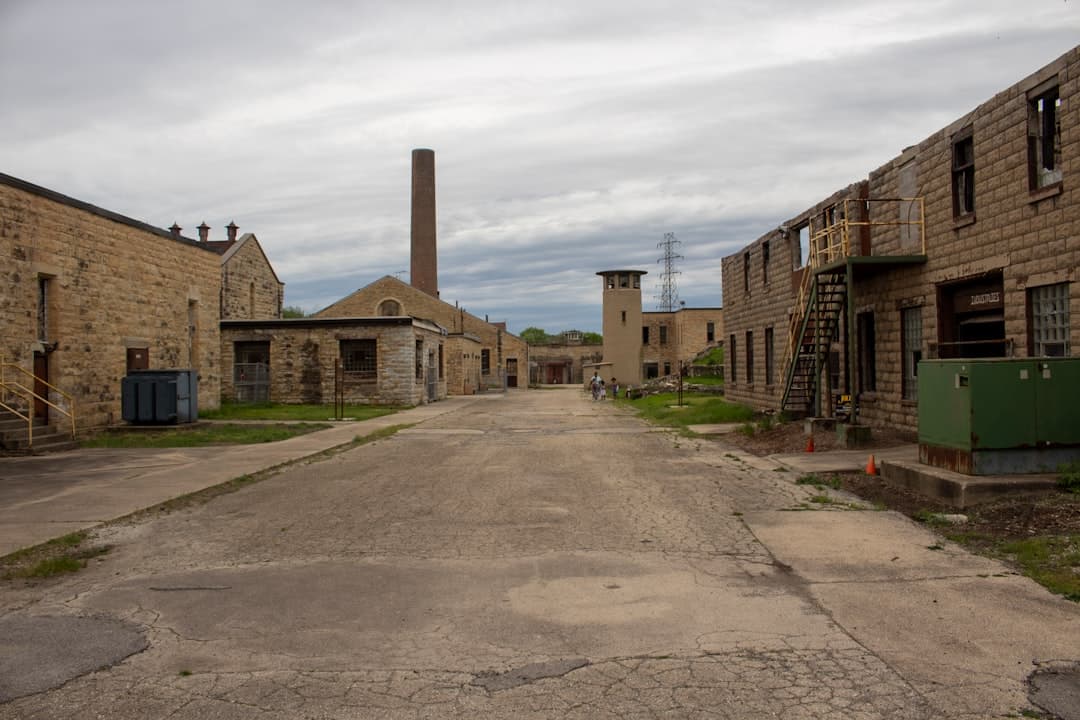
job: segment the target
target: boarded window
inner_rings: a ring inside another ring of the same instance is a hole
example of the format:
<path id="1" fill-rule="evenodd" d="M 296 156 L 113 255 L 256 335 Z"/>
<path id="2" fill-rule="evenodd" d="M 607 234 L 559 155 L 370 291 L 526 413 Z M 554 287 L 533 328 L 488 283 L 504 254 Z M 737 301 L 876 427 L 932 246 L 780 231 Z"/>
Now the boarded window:
<path id="1" fill-rule="evenodd" d="M 340 352 L 343 371 L 349 380 L 358 380 L 373 381 L 377 379 L 377 341 L 373 339 L 362 339 L 358 340 L 340 340 Z"/>
<path id="2" fill-rule="evenodd" d="M 707 343 L 713 343 L 715 340 L 715 324 L 712 322 L 707 322 L 706 327 L 706 339 Z"/>
<path id="3" fill-rule="evenodd" d="M 875 351 L 876 345 L 874 321 L 874 316 L 872 312 L 865 312 L 857 315 L 857 344 L 859 355 L 859 392 L 871 392 L 876 390 L 876 356 Z"/>
<path id="4" fill-rule="evenodd" d="M 398 316 L 402 315 L 400 303 L 391 299 L 386 299 L 379 304 L 378 311 L 378 316 Z"/>
<path id="5" fill-rule="evenodd" d="M 1029 333 L 1029 351 L 1032 356 L 1045 357 L 1064 357 L 1070 355 L 1069 282 L 1029 288 L 1028 295 L 1030 322 Z"/>
<path id="6" fill-rule="evenodd" d="M 666 325 L 659 325 L 659 343 L 662 345 L 667 344 L 668 338 L 668 329 Z"/>

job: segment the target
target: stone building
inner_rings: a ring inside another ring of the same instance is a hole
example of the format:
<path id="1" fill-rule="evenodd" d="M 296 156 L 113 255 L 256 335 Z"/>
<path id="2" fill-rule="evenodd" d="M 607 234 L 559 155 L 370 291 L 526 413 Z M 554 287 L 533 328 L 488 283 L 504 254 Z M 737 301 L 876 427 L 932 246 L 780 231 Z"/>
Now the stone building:
<path id="1" fill-rule="evenodd" d="M 721 343 L 724 330 L 724 314 L 721 308 L 683 308 L 669 312 L 642 312 L 641 293 L 641 278 L 646 271 L 624 269 L 597 272 L 602 277 L 603 299 L 603 367 L 598 369 L 607 377 L 614 376 L 625 386 L 639 384 L 645 380 L 678 373 L 682 365 L 689 362 L 702 352 Z"/>
<path id="2" fill-rule="evenodd" d="M 227 238 L 224 242 L 208 240 L 209 228 L 204 222 L 199 226 L 200 240 L 221 255 L 221 319 L 281 319 L 284 300 L 284 287 L 254 234 L 246 233 L 237 239 L 238 226 L 232 221 L 227 227 Z"/>
<path id="3" fill-rule="evenodd" d="M 1080 46 L 917 143 L 862 179 L 783 223 L 722 262 L 728 366 L 727 396 L 757 407 L 826 414 L 835 396 L 853 396 L 855 414 L 860 423 L 913 430 L 917 429 L 918 361 L 935 357 L 1045 357 L 1077 355 L 1080 328 L 1070 320 L 1080 309 L 1077 268 L 1080 263 Z"/>
<path id="4" fill-rule="evenodd" d="M 649 379 L 678 373 L 682 366 L 690 362 L 700 353 L 721 343 L 723 336 L 723 310 L 719 308 L 688 308 L 684 307 L 672 312 L 648 311 L 642 313 L 642 345 L 643 379 Z"/>
<path id="5" fill-rule="evenodd" d="M 431 321 L 446 329 L 448 349 L 454 356 L 447 390 L 451 395 L 466 394 L 491 388 L 526 386 L 529 357 L 528 345 L 520 338 L 506 331 L 505 324 L 488 322 L 392 276 L 384 276 L 314 314 L 315 318 L 410 316 Z"/>
<path id="6" fill-rule="evenodd" d="M 564 334 L 547 343 L 529 345 L 530 361 L 530 384 L 581 384 L 586 380 L 585 366 L 603 361 L 603 343 L 583 343 L 580 331 Z"/>
<path id="7" fill-rule="evenodd" d="M 10 392 L 14 377 L 26 377 L 55 408 L 37 399 L 29 401 L 36 415 L 54 423 L 68 423 L 63 413 L 73 408 L 79 430 L 103 427 L 121 421 L 121 380 L 131 368 L 195 368 L 199 377 L 198 407 L 213 408 L 219 405 L 221 371 L 219 329 L 220 257 L 202 243 L 0 173 L 0 362 L 4 362 L 7 404 L 25 403 Z M 36 382 L 21 371 L 35 374 Z"/>
<path id="8" fill-rule="evenodd" d="M 233 370 L 222 378 L 222 395 L 226 400 L 329 404 L 339 395 L 345 402 L 387 405 L 418 405 L 446 398 L 447 385 L 446 340 L 444 329 L 434 323 L 407 316 L 380 317 L 346 317 L 243 320 L 221 320 L 223 366 Z"/>

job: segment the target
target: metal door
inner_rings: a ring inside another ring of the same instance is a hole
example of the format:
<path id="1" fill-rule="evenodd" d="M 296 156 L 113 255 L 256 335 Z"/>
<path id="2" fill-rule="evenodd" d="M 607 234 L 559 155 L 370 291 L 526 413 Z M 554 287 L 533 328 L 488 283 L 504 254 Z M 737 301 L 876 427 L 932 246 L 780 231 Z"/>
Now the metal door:
<path id="1" fill-rule="evenodd" d="M 427 370 L 427 401 L 434 402 L 437 398 L 438 369 L 437 368 L 434 351 L 429 351 L 428 355 Z"/>

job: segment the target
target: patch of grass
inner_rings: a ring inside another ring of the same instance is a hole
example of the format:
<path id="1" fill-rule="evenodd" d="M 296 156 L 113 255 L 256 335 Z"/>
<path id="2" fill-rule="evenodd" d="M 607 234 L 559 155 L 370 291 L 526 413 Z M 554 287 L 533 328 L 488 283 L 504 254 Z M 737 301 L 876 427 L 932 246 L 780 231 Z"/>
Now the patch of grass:
<path id="1" fill-rule="evenodd" d="M 1043 536 L 1003 543 L 998 549 L 1022 569 L 1024 573 L 1051 591 L 1075 602 L 1080 602 L 1080 535 L 1066 535 L 1062 536 Z"/>
<path id="2" fill-rule="evenodd" d="M 223 403 L 219 409 L 199 411 L 199 417 L 206 419 L 240 420 L 325 421 L 334 417 L 333 405 L 304 404 L 256 403 L 251 404 Z M 383 406 L 350 404 L 345 406 L 344 417 L 358 420 L 363 420 L 392 414 L 404 408 L 396 406 Z"/>
<path id="3" fill-rule="evenodd" d="M 925 509 L 921 509 L 914 513 L 912 517 L 919 522 L 932 526 L 943 526 L 949 524 L 940 513 L 933 512 Z"/>
<path id="4" fill-rule="evenodd" d="M 714 376 L 699 376 L 697 377 L 684 377 L 684 385 L 689 384 L 707 386 L 724 386 L 724 380 L 722 377 Z"/>
<path id="5" fill-rule="evenodd" d="M 683 393 L 684 407 L 676 409 L 672 407 L 679 401 L 676 393 L 659 393 L 648 397 L 623 401 L 636 410 L 642 417 L 659 424 L 675 427 L 685 427 L 689 425 L 737 422 L 750 421 L 754 412 L 748 407 L 727 401 L 714 395 L 699 393 Z"/>
<path id="6" fill-rule="evenodd" d="M 225 444 L 253 444 L 273 442 L 331 427 L 325 423 L 303 423 L 297 424 L 253 425 L 227 424 L 198 425 L 189 427 L 175 426 L 158 429 L 132 431 L 106 432 L 82 442 L 82 447 L 101 448 L 157 448 L 188 447 Z"/>
<path id="7" fill-rule="evenodd" d="M 1080 494 L 1080 462 L 1074 462 L 1058 466 L 1059 473 L 1058 483 L 1061 488 L 1069 492 Z"/>
<path id="8" fill-rule="evenodd" d="M 86 533 L 77 533 L 52 540 L 38 547 L 36 553 L 24 551 L 10 555 L 5 559 L 12 564 L 13 568 L 4 574 L 4 579 L 42 579 L 75 572 L 87 566 L 88 560 L 108 553 L 112 547 L 106 545 L 88 548 L 75 552 L 63 552 L 63 548 L 77 547 L 86 537 Z M 70 538 L 80 536 L 79 542 L 72 546 Z M 36 556 L 41 557 L 35 563 L 31 558 Z"/>
<path id="9" fill-rule="evenodd" d="M 693 365 L 718 366 L 722 366 L 724 362 L 724 346 L 718 346 L 711 349 L 700 357 L 694 360 Z"/>
<path id="10" fill-rule="evenodd" d="M 748 437 L 752 437 L 756 433 L 756 428 L 754 424 L 749 422 L 746 422 L 739 425 L 736 429 L 736 431 Z"/>
<path id="11" fill-rule="evenodd" d="M 832 504 L 834 501 L 830 496 L 822 494 L 810 496 L 809 502 L 817 504 Z"/>
<path id="12" fill-rule="evenodd" d="M 810 473 L 801 476 L 795 480 L 797 485 L 810 485 L 822 489 L 826 488 L 839 489 L 842 487 L 842 479 L 836 475 L 831 476 L 828 478 L 823 478 L 814 473 Z"/>
<path id="13" fill-rule="evenodd" d="M 178 676 L 184 677 L 188 677 L 192 675 L 192 671 L 185 669 L 183 669 L 178 672 Z"/>

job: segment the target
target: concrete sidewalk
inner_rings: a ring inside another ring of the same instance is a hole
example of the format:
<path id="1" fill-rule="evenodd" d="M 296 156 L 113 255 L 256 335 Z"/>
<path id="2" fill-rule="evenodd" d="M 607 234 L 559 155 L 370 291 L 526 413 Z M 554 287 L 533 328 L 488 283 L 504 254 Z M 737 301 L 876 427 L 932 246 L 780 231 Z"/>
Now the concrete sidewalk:
<path id="1" fill-rule="evenodd" d="M 420 423 L 477 402 L 501 399 L 501 394 L 452 398 L 365 421 L 338 423 L 332 428 L 272 443 L 248 445 L 158 449 L 82 449 L 60 454 L 22 457 L 0 458 L 0 556 L 146 508 L 175 497 L 205 489 L 231 479 L 309 457 L 392 425 Z"/>

